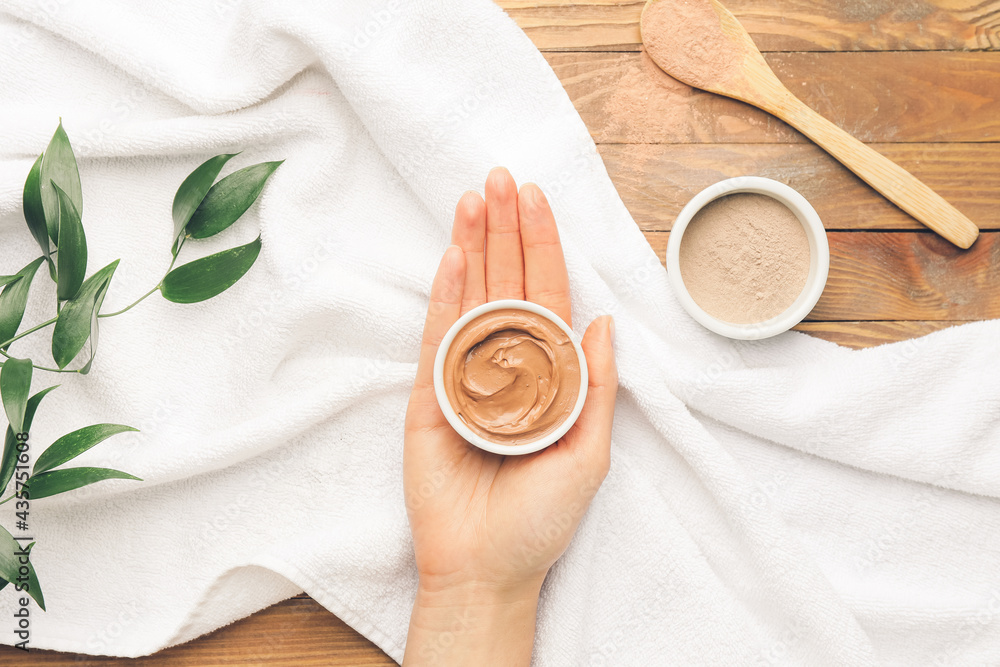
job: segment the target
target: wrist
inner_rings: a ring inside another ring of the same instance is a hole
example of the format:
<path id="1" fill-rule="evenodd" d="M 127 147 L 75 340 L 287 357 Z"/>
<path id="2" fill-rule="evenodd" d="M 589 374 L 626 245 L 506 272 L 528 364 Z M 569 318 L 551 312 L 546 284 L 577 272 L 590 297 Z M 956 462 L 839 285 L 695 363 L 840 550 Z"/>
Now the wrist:
<path id="1" fill-rule="evenodd" d="M 420 574 L 418 581 L 417 604 L 425 603 L 437 606 L 475 604 L 482 606 L 489 605 L 503 605 L 530 601 L 536 603 L 546 573 L 542 572 L 520 579 L 510 581 L 489 577 Z"/>
<path id="2" fill-rule="evenodd" d="M 404 663 L 407 667 L 419 665 L 451 665 L 484 664 L 501 666 L 529 665 L 534 635 L 537 606 L 541 579 L 507 584 L 476 580 L 444 581 L 436 577 L 421 577 L 412 613 Z"/>

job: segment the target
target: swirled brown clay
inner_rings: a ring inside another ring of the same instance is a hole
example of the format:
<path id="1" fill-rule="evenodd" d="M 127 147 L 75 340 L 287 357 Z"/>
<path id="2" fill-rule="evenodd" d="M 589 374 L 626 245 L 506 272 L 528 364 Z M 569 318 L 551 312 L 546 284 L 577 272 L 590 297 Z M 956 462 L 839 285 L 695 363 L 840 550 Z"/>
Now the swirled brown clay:
<path id="1" fill-rule="evenodd" d="M 564 331 L 547 318 L 526 310 L 507 308 L 485 313 L 467 323 L 454 338 L 445 357 L 443 380 L 449 402 L 462 421 L 475 433 L 492 442 L 509 445 L 524 444 L 535 441 L 558 428 L 573 411 L 580 391 L 581 369 L 575 347 Z"/>

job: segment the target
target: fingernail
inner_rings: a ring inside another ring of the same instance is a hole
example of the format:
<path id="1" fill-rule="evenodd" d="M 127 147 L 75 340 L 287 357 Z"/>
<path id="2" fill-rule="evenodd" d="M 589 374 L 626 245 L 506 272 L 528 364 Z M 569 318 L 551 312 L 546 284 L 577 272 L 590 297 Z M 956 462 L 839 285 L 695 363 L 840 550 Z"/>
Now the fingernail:
<path id="1" fill-rule="evenodd" d="M 611 315 L 607 316 L 608 320 L 608 332 L 613 346 L 615 342 L 615 324 L 614 319 Z"/>
<path id="2" fill-rule="evenodd" d="M 506 168 L 498 166 L 493 168 L 489 173 L 488 180 L 496 188 L 505 192 L 511 179 L 509 172 Z"/>
<path id="3" fill-rule="evenodd" d="M 540 189 L 533 183 L 527 183 L 521 186 L 521 195 L 525 197 L 526 203 L 533 207 L 537 208 L 540 202 L 538 194 Z"/>

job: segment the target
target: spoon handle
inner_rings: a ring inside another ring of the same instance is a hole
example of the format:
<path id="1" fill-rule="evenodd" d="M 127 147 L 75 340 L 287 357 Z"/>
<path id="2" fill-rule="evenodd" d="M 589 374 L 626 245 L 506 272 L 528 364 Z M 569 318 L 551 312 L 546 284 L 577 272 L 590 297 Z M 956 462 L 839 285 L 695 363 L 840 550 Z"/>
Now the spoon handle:
<path id="1" fill-rule="evenodd" d="M 975 224 L 930 188 L 903 168 L 855 138 L 813 110 L 787 90 L 770 104 L 767 110 L 802 132 L 876 190 L 913 217 L 955 245 L 964 249 L 970 247 L 980 232 Z"/>

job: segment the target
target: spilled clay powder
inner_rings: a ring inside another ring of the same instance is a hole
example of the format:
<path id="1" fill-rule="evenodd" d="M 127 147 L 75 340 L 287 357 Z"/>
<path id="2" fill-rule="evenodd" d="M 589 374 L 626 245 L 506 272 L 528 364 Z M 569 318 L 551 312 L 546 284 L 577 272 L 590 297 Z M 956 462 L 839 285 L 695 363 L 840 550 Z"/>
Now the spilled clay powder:
<path id="1" fill-rule="evenodd" d="M 809 274 L 810 252 L 805 230 L 795 214 L 780 202 L 768 196 L 754 193 L 736 193 L 716 199 L 698 212 L 684 231 L 679 252 L 680 272 L 685 286 L 696 303 L 709 314 L 720 320 L 735 324 L 762 323 L 784 312 L 802 292 Z"/>
<path id="2" fill-rule="evenodd" d="M 641 21 L 641 35 L 644 46 L 649 55 L 662 69 L 675 78 L 697 88 L 710 89 L 727 81 L 739 74 L 742 62 L 742 51 L 723 31 L 720 15 L 709 0 L 661 0 L 645 6 Z"/>

